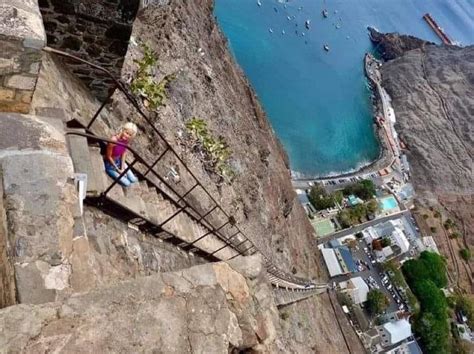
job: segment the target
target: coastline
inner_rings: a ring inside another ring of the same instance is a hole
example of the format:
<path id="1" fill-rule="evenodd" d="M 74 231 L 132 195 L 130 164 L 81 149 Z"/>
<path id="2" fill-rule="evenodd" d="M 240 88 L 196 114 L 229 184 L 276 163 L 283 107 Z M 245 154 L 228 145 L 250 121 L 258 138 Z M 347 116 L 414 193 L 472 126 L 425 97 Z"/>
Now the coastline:
<path id="1" fill-rule="evenodd" d="M 297 182 L 303 182 L 320 181 L 341 178 L 353 177 L 362 174 L 376 173 L 380 170 L 386 168 L 391 164 L 392 156 L 383 127 L 377 124 L 377 117 L 383 115 L 382 102 L 377 90 L 366 70 L 364 70 L 365 76 L 369 83 L 371 94 L 373 117 L 374 132 L 379 145 L 379 156 L 372 161 L 368 162 L 363 162 L 351 170 L 326 174 L 321 176 L 305 176 L 299 172 L 291 170 L 291 180 Z M 297 177 L 299 173 L 302 177 Z M 364 67 L 365 65 L 365 59 L 364 57 Z"/>

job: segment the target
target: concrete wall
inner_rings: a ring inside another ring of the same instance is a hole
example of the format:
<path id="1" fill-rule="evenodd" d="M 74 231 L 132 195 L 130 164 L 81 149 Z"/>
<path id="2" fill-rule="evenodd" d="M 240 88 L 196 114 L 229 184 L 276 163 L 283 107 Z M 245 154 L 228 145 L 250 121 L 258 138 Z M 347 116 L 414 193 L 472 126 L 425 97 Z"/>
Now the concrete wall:
<path id="1" fill-rule="evenodd" d="M 40 9 L 43 15 L 47 38 L 48 46 L 66 51 L 106 68 L 116 76 L 120 76 L 132 29 L 133 22 L 140 4 L 140 0 L 39 0 Z M 84 65 L 70 61 L 66 63 L 70 68 L 93 92 L 100 99 L 105 98 L 114 84 L 101 72 Z"/>
<path id="2" fill-rule="evenodd" d="M 32 97 L 36 84 L 41 62 L 41 49 L 45 46 L 46 36 L 36 0 L 9 0 L 0 4 L 0 111 L 28 113 Z"/>

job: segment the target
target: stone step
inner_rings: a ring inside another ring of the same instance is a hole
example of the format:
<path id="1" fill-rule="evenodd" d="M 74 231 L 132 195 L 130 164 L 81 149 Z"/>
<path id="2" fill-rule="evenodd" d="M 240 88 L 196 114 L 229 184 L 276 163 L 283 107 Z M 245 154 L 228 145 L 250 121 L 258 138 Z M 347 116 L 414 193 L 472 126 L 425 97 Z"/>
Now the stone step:
<path id="1" fill-rule="evenodd" d="M 141 190 L 141 197 L 145 199 L 150 193 L 150 191 L 148 187 L 148 183 L 144 180 L 140 180 L 139 183 Z"/>
<path id="2" fill-rule="evenodd" d="M 105 171 L 105 167 L 103 157 L 100 153 L 100 148 L 94 146 L 90 146 L 89 151 L 94 171 L 95 171 L 94 175 L 95 182 L 99 187 L 100 193 L 105 192 L 108 187 L 113 183 L 113 179 L 107 175 Z M 108 196 L 114 199 L 119 199 L 124 197 L 123 189 L 118 183 L 108 192 Z"/>
<path id="3" fill-rule="evenodd" d="M 93 176 L 94 174 L 94 167 L 92 163 L 86 138 L 81 136 L 73 135 L 68 135 L 67 139 L 69 147 L 69 152 L 73 162 L 74 170 L 77 173 L 83 173 L 87 175 L 87 193 L 95 194 L 99 192 L 100 194 L 100 187 L 97 183 Z M 72 130 L 83 133 L 86 131 L 82 129 L 70 129 Z"/>
<path id="4" fill-rule="evenodd" d="M 140 183 L 132 183 L 131 185 L 125 188 L 124 187 L 125 196 L 133 198 L 134 197 L 142 197 L 142 189 Z"/>

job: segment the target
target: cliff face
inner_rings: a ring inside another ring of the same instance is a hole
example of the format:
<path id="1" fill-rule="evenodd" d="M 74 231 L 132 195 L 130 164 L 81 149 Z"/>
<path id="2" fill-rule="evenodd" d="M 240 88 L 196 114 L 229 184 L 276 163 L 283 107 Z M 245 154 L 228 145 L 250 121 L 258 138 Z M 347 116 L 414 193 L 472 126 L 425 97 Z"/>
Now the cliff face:
<path id="1" fill-rule="evenodd" d="M 174 73 L 176 77 L 170 84 L 166 105 L 158 109 L 155 119 L 155 123 L 203 183 L 230 214 L 234 215 L 240 227 L 258 245 L 283 269 L 305 276 L 325 279 L 324 268 L 317 258 L 312 229 L 302 208 L 298 203 L 292 186 L 285 154 L 273 133 L 265 114 L 248 82 L 228 50 L 225 40 L 214 19 L 212 11 L 212 1 L 176 1 L 165 5 L 149 7 L 139 14 L 134 24 L 132 35 L 135 41 L 147 43 L 156 53 L 158 60 L 157 80 Z M 344 352 L 346 348 L 327 297 L 323 296 L 290 306 L 287 310 L 289 317 L 284 323 L 291 321 L 294 325 L 283 325 L 279 336 L 282 341 L 281 350 L 300 352 L 318 351 L 323 352 Z M 206 171 L 198 156 L 192 152 L 180 136 L 186 131 L 185 123 L 193 117 L 198 117 L 205 120 L 212 135 L 223 138 L 232 151 L 231 164 L 237 175 L 231 183 L 225 183 L 217 187 L 214 177 Z M 141 47 L 131 44 L 124 64 L 123 77 L 128 78 L 137 70 L 134 60 L 142 57 Z M 128 118 L 131 114 L 118 95 L 114 101 L 113 112 Z M 350 328 L 346 335 L 358 351 L 362 349 L 355 334 Z"/>
<path id="2" fill-rule="evenodd" d="M 474 215 L 472 178 L 474 149 L 473 140 L 474 114 L 474 47 L 437 46 L 412 37 L 393 34 L 383 35 L 379 34 L 374 37 L 387 61 L 382 67 L 383 85 L 391 96 L 397 119 L 396 130 L 409 147 L 408 155 L 413 176 L 413 182 L 421 201 L 443 211 L 443 218 L 451 217 L 457 220 L 458 229 L 465 238 L 454 243 L 455 254 L 458 246 L 462 248 L 474 245 Z M 441 244 L 448 238 L 438 233 L 442 227 L 438 227 L 438 232 L 431 231 L 438 237 L 437 241 Z M 471 271 L 463 265 L 469 279 Z"/>
<path id="3" fill-rule="evenodd" d="M 292 189 L 286 156 L 274 134 L 251 88 L 226 47 L 226 43 L 213 18 L 211 0 L 174 1 L 161 1 L 159 6 L 153 6 L 140 13 L 133 27 L 133 37 L 124 64 L 123 75 L 126 79 L 138 69 L 134 60 L 142 57 L 142 48 L 132 43 L 145 41 L 156 53 L 158 60 L 156 79 L 172 73 L 176 75 L 167 92 L 166 104 L 152 115 L 155 124 L 212 194 L 237 221 L 246 234 L 281 268 L 299 275 L 325 281 L 324 266 L 317 257 L 312 228 Z M 166 293 L 155 296 L 146 286 L 147 282 L 161 283 L 161 276 L 154 273 L 185 268 L 200 262 L 151 240 L 149 235 L 135 233 L 127 229 L 127 225 L 115 220 L 94 208 L 86 207 L 81 234 L 74 238 L 72 249 L 64 260 L 69 266 L 64 289 L 48 293 L 48 298 L 40 303 L 57 301 L 39 306 L 19 305 L 0 311 L 1 320 L 14 326 L 23 325 L 24 314 L 42 312 L 34 321 L 24 343 L 18 338 L 8 342 L 41 347 L 45 343 L 50 343 L 61 328 L 78 316 L 88 331 L 94 328 L 86 318 L 97 310 L 94 301 L 107 308 L 118 302 L 125 304 L 117 322 L 128 324 L 136 316 L 135 303 L 147 302 L 157 304 L 170 294 Z M 346 352 L 347 348 L 326 294 L 286 307 L 278 319 L 271 310 L 271 322 L 267 321 L 258 301 L 249 303 L 251 315 L 238 324 L 240 330 L 250 327 L 244 347 L 257 349 L 263 342 L 271 352 Z M 59 61 L 45 53 L 32 107 L 38 115 L 59 114 L 63 120 L 76 119 L 87 124 L 99 105 Z M 232 183 L 217 185 L 215 175 L 208 173 L 198 155 L 191 150 L 184 139 L 185 123 L 193 117 L 204 118 L 213 136 L 222 136 L 232 151 L 231 164 L 236 176 Z M 123 122 L 132 120 L 138 123 L 140 130 L 133 147 L 145 154 L 153 156 L 158 144 L 155 138 L 120 94 L 112 96 L 113 103 L 100 115 L 93 132 L 109 137 Z M 103 313 L 101 327 L 112 343 L 124 335 L 115 329 L 114 318 Z M 338 313 L 353 352 L 363 352 L 360 343 L 343 315 Z M 161 318 L 148 318 L 157 328 L 170 318 L 188 316 L 184 311 Z M 211 289 L 217 299 L 214 307 L 227 306 L 215 283 Z M 136 326 L 135 338 L 148 333 L 147 327 Z M 78 343 L 82 340 L 74 328 L 66 334 Z M 256 298 L 267 293 L 251 287 L 251 296 Z M 125 296 L 143 286 L 136 298 Z M 232 339 L 221 345 L 242 345 Z M 200 332 L 196 331 L 196 341 L 204 342 Z M 161 344 L 148 337 L 150 346 Z M 138 278 L 134 283 L 126 283 L 129 278 Z M 42 277 L 36 277 L 39 288 L 42 283 Z M 20 290 L 24 295 L 29 291 L 26 287 Z M 223 323 L 231 328 L 235 322 Z M 195 202 L 205 203 L 196 196 Z M 148 274 L 152 276 L 146 280 L 142 277 Z M 130 344 L 120 342 L 125 348 Z"/>

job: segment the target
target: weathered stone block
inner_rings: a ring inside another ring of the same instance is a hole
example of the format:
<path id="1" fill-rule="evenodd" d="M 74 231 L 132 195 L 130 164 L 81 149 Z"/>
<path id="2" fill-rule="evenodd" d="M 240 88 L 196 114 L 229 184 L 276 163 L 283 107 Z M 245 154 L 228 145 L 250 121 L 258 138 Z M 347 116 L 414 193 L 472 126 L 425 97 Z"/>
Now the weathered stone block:
<path id="1" fill-rule="evenodd" d="M 46 36 L 37 2 L 32 0 L 9 0 L 8 3 L 4 3 L 0 4 L 0 35 L 3 37 L 8 37 L 21 39 L 24 47 L 39 49 L 45 46 L 45 40 Z"/>
<path id="2" fill-rule="evenodd" d="M 15 96 L 15 91 L 10 89 L 4 89 L 0 88 L 0 100 L 13 100 Z"/>
<path id="3" fill-rule="evenodd" d="M 20 75 L 13 75 L 6 79 L 6 87 L 17 89 L 26 90 L 33 90 L 35 87 L 37 78 L 35 77 Z"/>
<path id="4" fill-rule="evenodd" d="M 30 104 L 16 101 L 12 101 L 8 100 L 10 101 L 0 101 L 0 112 L 5 112 L 24 113 L 29 113 L 30 108 Z"/>

